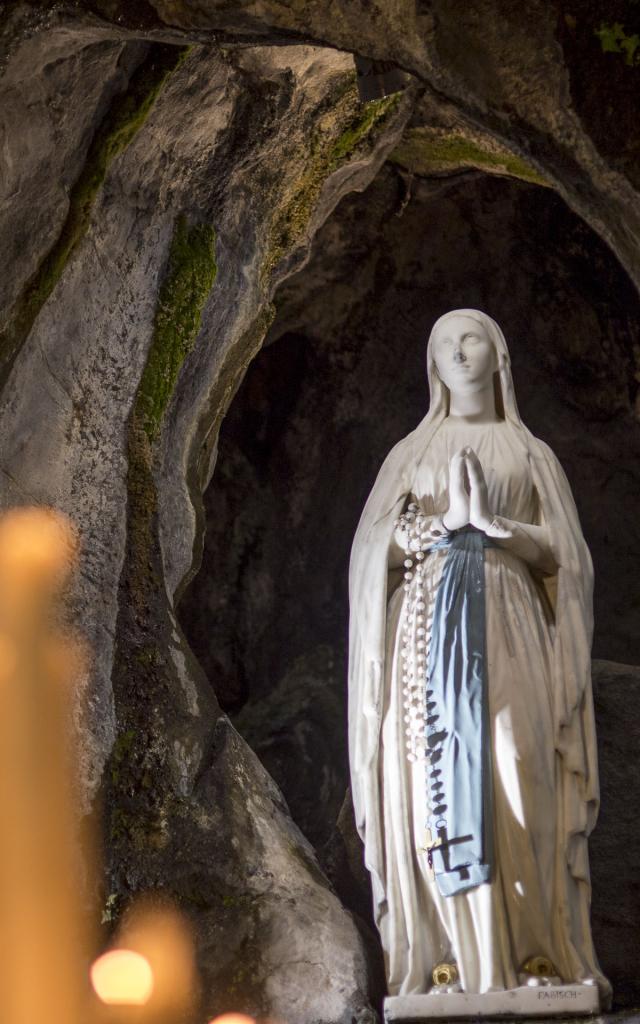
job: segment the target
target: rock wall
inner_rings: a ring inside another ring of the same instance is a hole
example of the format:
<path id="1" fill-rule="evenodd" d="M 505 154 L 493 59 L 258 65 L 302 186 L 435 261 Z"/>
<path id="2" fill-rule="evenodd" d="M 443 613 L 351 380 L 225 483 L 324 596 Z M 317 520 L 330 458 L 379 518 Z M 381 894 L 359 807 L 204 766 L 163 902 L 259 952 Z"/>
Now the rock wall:
<path id="1" fill-rule="evenodd" d="M 106 915 L 114 920 L 133 893 L 156 889 L 170 891 L 195 923 L 203 982 L 203 1014 L 234 1006 L 295 1021 L 368 1020 L 368 969 L 365 949 L 353 922 L 316 866 L 315 853 L 292 822 L 279 792 L 225 717 L 174 621 L 171 598 L 176 585 L 190 568 L 196 518 L 189 494 L 215 446 L 216 425 L 269 322 L 272 282 L 303 254 L 307 239 L 346 190 L 365 186 L 397 139 L 409 108 L 400 96 L 364 109 L 358 103 L 352 57 L 308 47 L 244 51 L 230 58 L 214 46 L 146 42 L 58 12 L 49 17 L 18 6 L 6 52 L 4 130 L 7 159 L 2 228 L 17 252 L 4 280 L 1 504 L 50 503 L 68 512 L 80 530 L 83 549 L 75 606 L 95 656 L 84 702 L 82 779 L 87 800 L 97 793 L 105 807 Z M 30 107 L 17 87 L 30 68 L 34 100 Z"/>
<path id="2" fill-rule="evenodd" d="M 154 0 L 144 6 L 148 24 L 186 34 L 220 32 L 231 46 L 271 40 L 282 45 L 298 40 L 349 51 L 392 64 L 412 74 L 446 113 L 457 118 L 463 136 L 481 133 L 489 145 L 499 143 L 549 181 L 573 209 L 609 243 L 636 283 L 640 272 L 636 240 L 638 231 L 636 122 L 635 55 L 609 41 L 613 27 L 620 23 L 625 37 L 632 37 L 640 26 L 633 2 L 614 0 L 605 10 L 593 0 L 577 0 L 569 11 L 551 0 L 533 0 L 524 7 L 518 0 L 473 0 L 463 6 L 444 0 L 335 0 L 328 9 L 325 0 L 285 5 L 276 0 L 250 0 L 231 6 L 224 0 Z M 137 23 L 139 11 L 127 14 L 127 4 L 111 0 L 94 0 L 93 8 L 107 17 Z M 619 124 L 612 137 L 612 122 Z M 605 36 L 596 35 L 605 25 Z"/>

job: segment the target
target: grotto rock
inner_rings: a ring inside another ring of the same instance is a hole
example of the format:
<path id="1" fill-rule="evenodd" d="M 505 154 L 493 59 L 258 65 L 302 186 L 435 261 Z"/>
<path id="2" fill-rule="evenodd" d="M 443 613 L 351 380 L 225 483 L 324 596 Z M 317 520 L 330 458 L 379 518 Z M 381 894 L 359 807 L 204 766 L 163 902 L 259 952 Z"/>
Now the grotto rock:
<path id="1" fill-rule="evenodd" d="M 244 367 L 259 346 L 270 318 L 269 299 L 277 276 L 304 259 L 307 241 L 345 191 L 365 186 L 397 141 L 411 101 L 398 96 L 363 109 L 358 100 L 351 56 L 309 48 L 247 50 L 230 60 L 214 45 L 186 47 L 140 39 L 58 10 L 51 18 L 19 6 L 11 12 L 16 33 L 6 48 L 3 83 L 7 163 L 2 226 L 18 254 L 5 273 L 3 320 L 4 387 L 1 405 L 0 498 L 3 504 L 50 503 L 68 513 L 78 528 L 82 547 L 75 611 L 94 654 L 84 702 L 82 780 L 87 800 L 98 793 L 105 808 L 106 916 L 114 922 L 130 897 L 143 890 L 169 891 L 196 925 L 203 986 L 202 1012 L 213 1014 L 231 1006 L 296 1022 L 365 1020 L 369 1014 L 367 950 L 259 762 L 224 717 L 174 618 L 171 594 L 190 567 L 195 523 L 190 498 L 215 449 L 215 431 Z M 28 105 L 18 91 L 28 66 L 34 102 Z"/>
<path id="2" fill-rule="evenodd" d="M 634 772 L 640 740 L 640 667 L 595 660 L 593 664 L 593 682 L 598 738 L 601 803 L 599 818 L 589 843 L 592 884 L 592 916 L 594 941 L 603 967 L 613 986 L 615 1007 L 636 1007 L 638 1003 L 637 963 L 638 921 L 640 914 L 640 887 L 637 876 L 637 852 L 639 842 L 640 796 Z"/>
<path id="3" fill-rule="evenodd" d="M 345 742 L 342 662 L 336 664 L 334 652 L 330 647 L 321 645 L 293 661 L 291 668 L 263 700 L 248 701 L 233 723 L 281 788 L 286 788 L 288 805 L 296 822 L 316 848 L 323 846 L 340 814 L 344 782 Z"/>
<path id="4" fill-rule="evenodd" d="M 444 0 L 405 0 L 391 5 L 383 0 L 338 0 L 328 8 L 324 0 L 285 5 L 276 0 L 252 0 L 232 6 L 224 0 L 155 0 L 149 5 L 161 26 L 197 36 L 210 32 L 235 47 L 258 41 L 285 44 L 294 40 L 336 48 L 390 64 L 411 74 L 441 99 L 454 105 L 473 135 L 479 128 L 551 183 L 573 209 L 609 243 L 636 283 L 640 278 L 636 240 L 640 228 L 637 198 L 637 103 L 634 62 L 625 60 L 625 47 L 607 47 L 606 26 L 621 25 L 625 39 L 639 31 L 638 12 L 622 0 L 617 0 L 605 10 L 593 0 L 578 0 L 569 11 L 551 0 L 534 0 L 525 6 L 516 0 L 477 0 L 463 5 Z M 118 18 L 122 6 L 103 0 L 96 5 L 106 17 Z M 616 111 L 618 95 L 623 114 Z M 611 122 L 619 122 L 612 135 Z"/>

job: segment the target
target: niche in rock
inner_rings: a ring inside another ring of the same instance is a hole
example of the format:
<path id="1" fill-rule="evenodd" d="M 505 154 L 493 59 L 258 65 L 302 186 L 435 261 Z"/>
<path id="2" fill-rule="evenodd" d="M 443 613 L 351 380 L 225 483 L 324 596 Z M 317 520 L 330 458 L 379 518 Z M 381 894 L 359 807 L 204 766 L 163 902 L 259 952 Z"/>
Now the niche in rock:
<path id="1" fill-rule="evenodd" d="M 404 180 L 387 164 L 366 192 L 345 198 L 317 236 L 309 262 L 276 295 L 277 315 L 264 348 L 252 364 L 222 426 L 215 474 L 205 496 L 207 523 L 203 564 L 179 608 L 184 629 L 223 706 L 281 787 L 298 824 L 319 849 L 330 839 L 348 783 L 346 717 L 347 574 L 350 545 L 362 507 L 383 457 L 424 415 L 428 402 L 425 367 L 425 342 L 434 319 L 451 307 L 479 307 L 497 318 L 509 342 L 519 407 L 528 427 L 552 446 L 569 476 L 596 568 L 594 656 L 634 664 L 639 647 L 640 529 L 632 500 L 640 486 L 640 425 L 637 418 L 634 343 L 640 329 L 640 303 L 630 282 L 605 244 L 550 190 L 511 179 L 467 173 L 444 179 L 413 179 L 409 201 Z"/>

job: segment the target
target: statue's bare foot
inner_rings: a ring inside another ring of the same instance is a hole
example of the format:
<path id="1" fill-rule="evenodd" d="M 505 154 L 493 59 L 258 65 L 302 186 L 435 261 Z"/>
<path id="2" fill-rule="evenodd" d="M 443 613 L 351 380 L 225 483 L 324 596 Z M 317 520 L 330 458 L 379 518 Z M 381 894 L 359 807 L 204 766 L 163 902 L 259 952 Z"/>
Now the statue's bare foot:
<path id="1" fill-rule="evenodd" d="M 597 985 L 597 981 L 595 977 L 591 976 L 587 976 L 580 979 L 578 983 L 584 985 L 596 987 Z"/>

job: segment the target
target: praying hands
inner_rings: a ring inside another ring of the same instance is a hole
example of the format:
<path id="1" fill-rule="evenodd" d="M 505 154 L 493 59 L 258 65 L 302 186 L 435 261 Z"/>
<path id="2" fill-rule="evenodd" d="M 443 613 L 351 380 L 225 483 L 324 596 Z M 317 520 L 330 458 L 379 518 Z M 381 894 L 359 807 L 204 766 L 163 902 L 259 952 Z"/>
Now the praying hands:
<path id="1" fill-rule="evenodd" d="M 476 454 L 469 445 L 456 452 L 450 462 L 449 491 L 449 507 L 442 520 L 446 529 L 452 531 L 471 525 L 496 539 L 505 539 L 512 536 L 512 532 L 503 521 L 493 515 L 489 507 L 487 485 L 481 463 Z"/>

